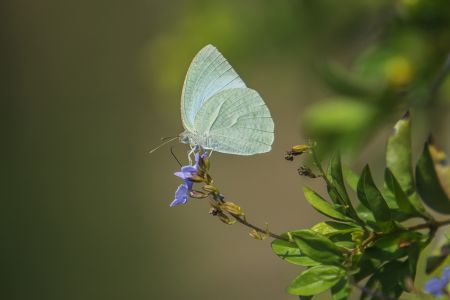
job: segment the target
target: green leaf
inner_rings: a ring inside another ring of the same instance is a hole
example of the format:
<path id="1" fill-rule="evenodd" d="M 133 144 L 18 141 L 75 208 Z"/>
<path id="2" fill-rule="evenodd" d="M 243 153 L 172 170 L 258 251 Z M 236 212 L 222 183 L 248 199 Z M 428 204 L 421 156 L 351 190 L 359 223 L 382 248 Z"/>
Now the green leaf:
<path id="1" fill-rule="evenodd" d="M 432 209 L 442 214 L 450 214 L 450 201 L 447 196 L 440 183 L 435 170 L 428 143 L 426 143 L 422 154 L 417 164 L 416 169 L 416 184 L 418 192 L 425 203 Z"/>
<path id="2" fill-rule="evenodd" d="M 343 177 L 341 161 L 339 152 L 336 152 L 331 158 L 327 172 L 328 177 L 331 182 L 336 189 L 340 197 L 340 198 L 344 200 L 344 203 L 348 205 L 350 202 L 345 186 Z"/>
<path id="3" fill-rule="evenodd" d="M 381 261 L 377 259 L 372 258 L 367 255 L 363 254 L 359 258 L 356 262 L 358 264 L 359 268 L 355 274 L 354 273 L 354 278 L 355 282 L 358 282 L 371 275 L 378 269 L 381 264 Z"/>
<path id="4" fill-rule="evenodd" d="M 314 266 L 319 264 L 319 263 L 304 255 L 300 251 L 300 250 L 295 242 L 289 242 L 282 240 L 277 239 L 272 242 L 271 247 L 272 245 L 272 251 L 279 257 L 287 262 L 297 265 L 309 267 L 307 266 Z M 282 235 L 285 236 L 287 235 Z"/>
<path id="5" fill-rule="evenodd" d="M 377 112 L 372 105 L 350 98 L 332 98 L 325 101 L 310 106 L 303 115 L 303 122 L 306 131 L 312 135 L 352 134 L 367 126 L 371 121 Z"/>
<path id="6" fill-rule="evenodd" d="M 352 221 L 352 220 L 335 209 L 332 204 L 331 204 L 325 200 L 319 195 L 311 189 L 307 187 L 304 187 L 304 194 L 309 203 L 319 212 L 329 217 L 337 220 L 346 221 Z"/>
<path id="7" fill-rule="evenodd" d="M 402 189 L 408 196 L 414 192 L 412 158 L 411 149 L 411 123 L 408 111 L 395 125 L 392 133 L 388 140 L 386 154 L 386 165 L 392 172 L 397 179 Z"/>
<path id="8" fill-rule="evenodd" d="M 349 71 L 345 69 L 342 65 L 334 63 L 325 65 L 321 73 L 322 77 L 329 87 L 333 89 L 337 92 L 349 96 L 355 96 L 364 97 L 369 96 L 374 94 L 367 84 L 361 80 L 361 77 L 355 76 Z"/>
<path id="9" fill-rule="evenodd" d="M 379 277 L 375 274 L 370 277 L 365 286 L 364 289 L 362 289 L 360 297 L 360 300 L 363 300 L 376 299 L 376 295 L 379 293 L 380 283 L 378 278 Z"/>
<path id="10" fill-rule="evenodd" d="M 402 189 L 399 183 L 389 168 L 386 168 L 385 173 L 385 181 L 386 185 L 393 194 L 395 196 L 394 199 L 398 207 L 402 213 L 408 214 L 414 216 L 421 216 L 421 214 L 417 212 L 414 206 L 413 206 L 405 192 Z"/>
<path id="11" fill-rule="evenodd" d="M 335 235 L 353 233 L 351 232 L 360 231 L 364 230 L 360 227 L 356 225 L 336 222 L 334 221 L 324 221 L 326 222 L 321 222 L 315 225 L 311 228 L 314 231 L 323 235 L 327 236 L 327 237 Z"/>
<path id="12" fill-rule="evenodd" d="M 378 239 L 374 244 L 374 245 L 366 249 L 365 254 L 370 257 L 383 261 L 391 260 L 401 258 L 409 255 L 411 247 L 417 243 L 420 243 L 424 235 L 418 232 L 402 231 L 398 232 L 394 232 L 386 235 Z"/>
<path id="13" fill-rule="evenodd" d="M 391 214 L 389 208 L 380 192 L 373 181 L 370 171 L 369 167 L 367 164 L 363 170 L 362 174 L 358 183 L 357 190 L 358 197 L 362 204 L 368 208 L 372 212 L 377 224 L 382 231 L 387 232 L 393 229 L 393 223 L 391 219 Z"/>
<path id="14" fill-rule="evenodd" d="M 302 295 L 306 296 L 318 294 L 332 287 L 340 281 L 345 275 L 345 270 L 341 268 L 336 266 L 321 265 L 310 268 L 303 272 L 291 282 L 288 288 L 288 293 L 295 295 Z"/>
<path id="15" fill-rule="evenodd" d="M 392 298 L 397 299 L 403 291 L 403 283 L 408 275 L 409 264 L 401 261 L 394 260 L 387 263 L 376 272 L 367 282 L 365 289 L 366 292 L 361 295 L 360 299 L 376 299 L 381 297 Z"/>
<path id="16" fill-rule="evenodd" d="M 335 285 L 331 288 L 331 292 L 332 298 L 334 300 L 347 300 L 350 295 L 351 289 L 347 280 L 345 278 L 343 279 L 342 279 Z"/>
<path id="17" fill-rule="evenodd" d="M 425 269 L 426 274 L 429 274 L 433 272 L 440 267 L 445 260 L 446 260 L 447 256 L 442 256 L 438 255 L 440 256 L 431 256 L 427 258 L 426 263 L 426 271 Z"/>
<path id="18" fill-rule="evenodd" d="M 447 258 L 450 254 L 450 244 L 445 244 L 441 247 L 440 252 L 440 254 L 438 255 L 428 257 L 426 261 L 426 274 L 429 274 L 433 272 L 437 269 L 445 262 Z"/>
<path id="19" fill-rule="evenodd" d="M 311 230 L 300 230 L 293 234 L 293 237 L 297 245 L 300 250 L 304 255 L 309 257 L 315 261 L 325 264 L 336 265 L 340 265 L 344 259 L 342 250 L 334 244 L 331 240 L 324 236 Z"/>
<path id="20" fill-rule="evenodd" d="M 352 190 L 355 191 L 357 190 L 357 185 L 359 180 L 359 176 L 348 167 L 344 166 L 343 167 L 343 173 L 345 180 Z"/>

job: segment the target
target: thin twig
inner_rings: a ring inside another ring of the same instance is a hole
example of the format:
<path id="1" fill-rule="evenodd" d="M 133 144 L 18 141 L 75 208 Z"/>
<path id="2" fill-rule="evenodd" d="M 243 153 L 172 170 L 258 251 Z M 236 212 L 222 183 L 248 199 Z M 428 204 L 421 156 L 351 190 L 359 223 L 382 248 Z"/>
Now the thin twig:
<path id="1" fill-rule="evenodd" d="M 289 242 L 289 239 L 277 234 L 271 232 L 265 229 L 263 229 L 257 226 L 250 223 L 245 219 L 237 215 L 229 213 L 236 219 L 237 223 L 238 222 L 261 233 L 268 235 L 273 238 L 276 239 L 282 240 L 288 242 Z"/>

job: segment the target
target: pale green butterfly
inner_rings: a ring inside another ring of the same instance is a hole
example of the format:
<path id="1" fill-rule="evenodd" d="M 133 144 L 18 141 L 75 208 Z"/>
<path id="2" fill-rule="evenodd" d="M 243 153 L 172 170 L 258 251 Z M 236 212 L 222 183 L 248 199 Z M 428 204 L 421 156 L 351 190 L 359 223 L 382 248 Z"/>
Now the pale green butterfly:
<path id="1" fill-rule="evenodd" d="M 197 146 L 224 153 L 242 155 L 251 155 L 270 151 L 274 138 L 274 124 L 268 108 L 261 97 L 255 90 L 249 89 L 220 52 L 213 45 L 207 45 L 195 56 L 188 70 L 184 83 L 181 100 L 181 113 L 184 130 L 180 135 L 180 141 L 193 147 Z"/>

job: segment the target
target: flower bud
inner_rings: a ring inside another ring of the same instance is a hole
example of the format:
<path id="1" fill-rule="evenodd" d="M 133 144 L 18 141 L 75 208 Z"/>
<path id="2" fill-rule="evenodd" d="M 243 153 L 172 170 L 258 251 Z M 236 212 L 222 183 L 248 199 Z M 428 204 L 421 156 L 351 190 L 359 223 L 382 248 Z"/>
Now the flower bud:
<path id="1" fill-rule="evenodd" d="M 302 145 L 296 145 L 291 148 L 291 151 L 293 155 L 298 155 L 303 153 L 310 149 L 310 146 L 305 144 L 300 144 Z"/>
<path id="2" fill-rule="evenodd" d="M 231 202 L 226 202 L 221 204 L 220 203 L 220 208 L 224 211 L 228 212 L 231 214 L 239 216 L 244 216 L 244 214 L 242 210 L 241 211 L 241 207 Z"/>
<path id="3" fill-rule="evenodd" d="M 211 176 L 207 173 L 204 174 L 205 181 L 208 185 L 212 185 L 213 184 L 213 180 Z"/>
<path id="4" fill-rule="evenodd" d="M 220 220 L 224 223 L 228 225 L 231 225 L 235 223 L 236 221 L 231 219 L 226 215 L 222 213 L 219 213 L 218 216 Z"/>
<path id="5" fill-rule="evenodd" d="M 356 242 L 357 243 L 361 243 L 363 239 L 364 235 L 364 232 L 362 231 L 357 230 L 357 231 L 352 232 L 351 235 L 352 241 Z"/>
<path id="6" fill-rule="evenodd" d="M 204 178 L 196 174 L 192 174 L 189 178 L 190 181 L 200 183 L 198 182 L 203 182 L 205 181 Z"/>
<path id="7" fill-rule="evenodd" d="M 199 161 L 199 168 L 205 171 L 208 171 L 209 169 L 210 164 L 209 159 L 208 157 L 203 157 L 205 158 L 200 158 Z"/>
<path id="8" fill-rule="evenodd" d="M 267 236 L 266 234 L 263 234 L 259 232 L 254 229 L 251 229 L 253 230 L 249 232 L 249 235 L 253 238 L 257 240 L 264 240 L 268 237 Z"/>
<path id="9" fill-rule="evenodd" d="M 208 197 L 208 194 L 206 193 L 204 193 L 200 191 L 193 190 L 189 192 L 190 197 L 198 199 L 200 199 Z"/>
<path id="10" fill-rule="evenodd" d="M 201 188 L 205 191 L 209 193 L 217 193 L 219 191 L 215 186 L 211 185 L 205 185 Z"/>
<path id="11" fill-rule="evenodd" d="M 292 146 L 291 150 L 287 151 L 285 154 L 285 159 L 291 161 L 293 161 L 294 157 L 302 154 L 311 148 L 310 146 L 305 144 L 300 144 L 302 145 L 298 145 Z"/>

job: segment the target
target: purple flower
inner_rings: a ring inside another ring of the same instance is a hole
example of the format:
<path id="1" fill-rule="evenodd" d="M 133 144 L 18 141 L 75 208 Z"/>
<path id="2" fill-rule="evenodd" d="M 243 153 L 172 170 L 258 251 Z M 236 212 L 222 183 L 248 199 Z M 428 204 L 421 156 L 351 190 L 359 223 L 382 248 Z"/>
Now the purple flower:
<path id="1" fill-rule="evenodd" d="M 192 176 L 197 174 L 199 168 L 199 164 L 200 158 L 204 158 L 209 154 L 205 151 L 203 154 L 195 153 L 195 164 L 191 165 L 183 166 L 179 172 L 173 173 L 179 178 L 183 179 L 183 183 L 178 187 L 175 194 L 175 198 L 169 206 L 172 207 L 181 204 L 185 204 L 189 197 L 189 192 L 192 191 L 193 183 L 190 179 Z"/>
<path id="2" fill-rule="evenodd" d="M 197 174 L 198 169 L 197 166 L 193 166 L 189 165 L 187 166 L 183 166 L 181 169 L 181 171 L 173 173 L 176 175 L 176 176 L 181 178 L 187 186 L 189 190 L 191 190 L 193 185 L 193 182 L 188 179 L 191 178 L 193 174 Z"/>
<path id="3" fill-rule="evenodd" d="M 441 296 L 443 296 L 446 292 L 446 288 L 449 282 L 450 278 L 450 269 L 447 265 L 443 270 L 442 277 L 440 278 L 433 278 L 427 282 L 424 288 L 424 291 L 431 294 L 436 297 Z"/>
<path id="4" fill-rule="evenodd" d="M 184 204 L 187 202 L 188 198 L 189 190 L 190 190 L 188 185 L 185 182 L 178 187 L 176 192 L 175 194 L 175 198 L 170 205 L 170 207 L 172 207 L 180 204 Z"/>

